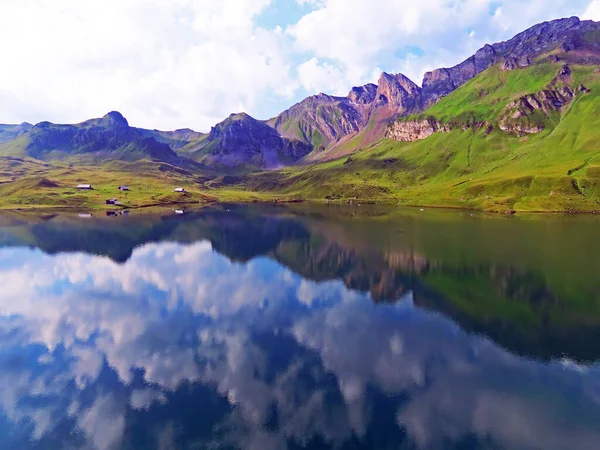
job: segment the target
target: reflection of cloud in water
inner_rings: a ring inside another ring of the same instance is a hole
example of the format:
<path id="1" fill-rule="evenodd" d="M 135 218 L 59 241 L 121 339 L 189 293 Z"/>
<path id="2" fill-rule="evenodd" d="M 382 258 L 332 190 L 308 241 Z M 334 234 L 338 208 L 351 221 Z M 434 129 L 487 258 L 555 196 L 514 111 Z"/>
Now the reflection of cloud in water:
<path id="1" fill-rule="evenodd" d="M 103 449 L 118 445 L 123 438 L 128 411 L 147 412 L 168 404 L 170 395 L 184 383 L 197 381 L 212 387 L 237 408 L 221 422 L 231 438 L 249 448 L 276 448 L 292 438 L 301 443 L 318 435 L 332 443 L 366 435 L 377 415 L 373 388 L 391 397 L 399 393 L 393 418 L 420 448 L 440 447 L 444 438 L 456 441 L 472 433 L 508 447 L 597 448 L 600 434 L 591 424 L 600 419 L 600 384 L 597 367 L 584 371 L 558 363 L 541 364 L 514 357 L 483 338 L 469 336 L 445 318 L 413 309 L 409 297 L 396 305 L 374 307 L 365 294 L 348 291 L 341 282 L 315 283 L 304 280 L 268 259 L 258 259 L 239 265 L 213 252 L 208 242 L 185 246 L 165 243 L 138 247 L 128 262 L 119 266 L 107 258 L 78 254 L 50 256 L 28 249 L 4 249 L 0 251 L 0 337 L 1 341 L 0 408 L 14 426 L 27 422 L 34 439 L 50 439 L 52 431 L 75 425 L 79 431 L 69 445 Z M 177 427 L 165 423 L 155 436 L 161 443 L 176 438 Z M 276 426 L 264 427 L 276 414 Z M 579 420 L 585 410 L 587 420 Z"/>

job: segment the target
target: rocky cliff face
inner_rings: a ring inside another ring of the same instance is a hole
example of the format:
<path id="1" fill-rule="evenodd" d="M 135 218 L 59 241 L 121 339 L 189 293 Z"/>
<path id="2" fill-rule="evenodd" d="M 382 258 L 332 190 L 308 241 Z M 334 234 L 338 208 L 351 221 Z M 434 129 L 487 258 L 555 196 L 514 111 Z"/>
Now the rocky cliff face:
<path id="1" fill-rule="evenodd" d="M 397 114 L 402 115 L 407 115 L 420 110 L 420 97 L 421 89 L 412 81 L 402 74 L 392 75 L 384 72 L 380 77 L 375 101 L 373 107 L 388 106 Z"/>
<path id="2" fill-rule="evenodd" d="M 232 114 L 229 118 L 213 127 L 207 137 L 194 149 L 192 156 L 199 160 L 208 164 L 219 165 L 230 167 L 242 165 L 251 165 L 269 169 L 277 168 L 287 164 L 291 164 L 304 156 L 312 150 L 312 146 L 300 141 L 281 137 L 277 131 L 265 123 L 257 120 L 244 113 L 239 114 Z"/>
<path id="3" fill-rule="evenodd" d="M 370 83 L 366 85 L 357 87 L 353 87 L 347 97 L 350 103 L 358 105 L 367 105 L 372 104 L 376 97 L 378 89 L 378 85 Z"/>
<path id="4" fill-rule="evenodd" d="M 383 72 L 377 83 L 354 87 L 346 97 L 335 97 L 322 94 L 308 98 L 290 108 L 267 123 L 273 127 L 284 137 L 299 140 L 314 147 L 312 149 L 323 150 L 329 146 L 334 145 L 344 138 L 361 132 L 372 118 L 378 126 L 393 115 L 407 115 L 421 110 L 420 88 L 403 74 L 394 75 Z"/>
<path id="5" fill-rule="evenodd" d="M 375 94 L 372 88 L 367 85 L 362 89 L 358 88 L 355 94 L 356 104 L 351 103 L 348 98 L 330 96 L 323 94 L 310 97 L 295 105 L 267 123 L 274 128 L 285 138 L 300 141 L 310 145 L 317 150 L 327 147 L 330 143 L 335 142 L 347 135 L 357 133 L 365 125 L 365 117 L 355 105 L 369 105 Z"/>
<path id="6" fill-rule="evenodd" d="M 526 134 L 533 134 L 541 132 L 545 129 L 545 118 L 550 117 L 551 113 L 560 111 L 573 100 L 576 94 L 568 85 L 557 87 L 550 87 L 536 93 L 526 95 L 508 104 L 506 110 L 504 118 L 500 121 L 499 126 L 502 130 L 519 136 Z M 586 93 L 587 88 L 581 86 L 579 92 Z"/>
<path id="7" fill-rule="evenodd" d="M 423 120 L 406 121 L 398 120 L 391 124 L 386 131 L 386 137 L 392 139 L 403 142 L 412 142 L 424 139 L 438 132 L 448 132 L 451 130 L 449 126 L 442 124 L 433 118 L 421 119 Z"/>

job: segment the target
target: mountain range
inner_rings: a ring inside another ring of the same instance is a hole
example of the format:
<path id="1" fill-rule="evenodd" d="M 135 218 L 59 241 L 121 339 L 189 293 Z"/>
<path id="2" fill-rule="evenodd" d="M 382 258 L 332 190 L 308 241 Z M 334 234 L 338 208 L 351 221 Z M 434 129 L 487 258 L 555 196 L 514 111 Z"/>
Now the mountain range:
<path id="1" fill-rule="evenodd" d="M 131 127 L 122 115 L 116 112 L 75 125 L 40 124 L 0 125 L 0 157 L 28 157 L 50 163 L 58 161 L 74 164 L 100 164 L 109 160 L 130 161 L 148 160 L 193 170 L 195 165 L 213 171 L 215 178 L 227 174 L 241 174 L 237 188 L 264 191 L 272 190 L 307 198 L 369 198 L 392 197 L 396 188 L 431 183 L 443 170 L 445 177 L 461 184 L 465 175 L 477 177 L 497 170 L 489 164 L 491 160 L 520 154 L 519 144 L 540 156 L 553 130 L 570 127 L 571 111 L 576 103 L 585 107 L 576 120 L 586 126 L 576 139 L 562 140 L 562 159 L 570 159 L 566 173 L 569 177 L 586 167 L 594 175 L 600 133 L 590 128 L 598 111 L 597 88 L 600 84 L 600 23 L 572 17 L 538 24 L 507 41 L 485 46 L 459 65 L 426 73 L 420 87 L 403 74 L 382 73 L 377 83 L 354 87 L 345 97 L 320 94 L 309 97 L 269 120 L 257 120 L 244 113 L 232 114 L 205 134 L 186 129 L 171 131 L 148 130 Z M 370 184 L 365 190 L 355 186 L 364 182 L 353 180 L 354 195 L 345 188 L 326 188 L 341 171 L 348 171 L 350 163 L 354 176 L 366 168 L 381 169 L 378 178 L 391 170 L 395 171 L 393 187 Z M 479 162 L 476 154 L 468 153 L 466 166 L 461 170 L 450 171 L 464 143 L 454 149 L 453 140 L 469 140 L 471 149 L 487 144 L 490 149 L 501 142 L 502 151 Z M 435 143 L 449 148 L 442 156 L 420 151 L 422 141 L 433 144 L 432 135 L 444 135 L 446 139 Z M 325 186 L 324 190 L 304 189 L 302 182 Z M 291 176 L 276 170 L 287 166 L 296 167 Z M 563 181 L 549 183 L 550 190 L 563 188 Z M 583 159 L 576 150 L 579 144 L 588 150 Z M 585 188 L 575 179 L 576 192 L 582 194 Z M 331 160 L 340 161 L 337 165 L 319 164 Z M 557 162 L 549 159 L 550 166 L 557 167 Z M 461 137 L 454 130 L 470 134 Z M 491 189 L 491 197 L 500 194 Z M 377 158 L 385 153 L 392 157 Z M 328 179 L 323 181 L 325 167 Z"/>

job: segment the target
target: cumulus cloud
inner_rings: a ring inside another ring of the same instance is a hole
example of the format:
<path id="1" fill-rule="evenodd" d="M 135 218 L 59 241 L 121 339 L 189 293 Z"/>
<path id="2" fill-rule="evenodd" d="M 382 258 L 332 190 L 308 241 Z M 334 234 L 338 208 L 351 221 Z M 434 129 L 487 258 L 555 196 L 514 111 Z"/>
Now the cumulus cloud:
<path id="1" fill-rule="evenodd" d="M 335 62 L 346 78 L 356 84 L 371 81 L 373 67 L 382 67 L 388 71 L 403 71 L 418 83 L 424 71 L 437 67 L 454 65 L 460 62 L 486 43 L 491 43 L 508 38 L 537 22 L 582 13 L 589 4 L 590 0 L 554 0 L 550 2 L 538 0 L 525 3 L 515 0 L 494 1 L 488 0 L 467 0 L 460 2 L 449 2 L 442 0 L 433 0 L 413 2 L 378 0 L 353 2 L 351 6 L 343 0 L 325 0 L 320 7 L 307 14 L 286 30 L 293 37 L 297 49 Z M 413 54 L 402 49 L 417 47 L 423 50 L 418 58 Z M 409 61 L 407 55 L 414 56 Z"/>
<path id="2" fill-rule="evenodd" d="M 275 0 L 236 0 L 214 1 L 175 0 L 35 1 L 5 0 L 0 3 L 0 40 L 6 43 L 3 49 L 3 69 L 0 73 L 0 122 L 41 121 L 74 122 L 101 115 L 115 109 L 122 111 L 134 125 L 153 128 L 191 127 L 204 131 L 233 112 L 245 111 L 259 118 L 270 118 L 304 96 L 322 91 L 344 95 L 354 85 L 375 81 L 379 71 L 404 72 L 418 82 L 425 70 L 458 63 L 485 43 L 505 39 L 539 21 L 583 13 L 589 18 L 598 18 L 598 2 L 587 0 L 535 0 L 524 3 L 516 0 L 468 0 L 457 2 L 430 0 L 415 2 L 380 0 L 356 0 L 350 5 L 345 0 L 277 0 L 281 2 L 298 3 L 305 14 L 298 19 L 281 14 L 280 25 L 260 26 L 261 14 L 275 6 Z M 279 4 L 278 11 L 287 10 Z M 415 54 L 411 48 L 422 50 Z"/>
<path id="3" fill-rule="evenodd" d="M 59 0 L 51 2 L 26 2 L 7 0 L 0 4 L 0 39 L 8 44 L 2 58 L 11 68 L 0 73 L 0 118 L 4 121 L 26 119 L 36 121 L 49 119 L 71 122 L 101 115 L 113 109 L 121 110 L 135 125 L 170 128 L 188 126 L 205 129 L 233 111 L 253 110 L 260 99 L 271 93 L 288 98 L 293 85 L 285 55 L 285 44 L 274 31 L 255 26 L 253 19 L 269 4 L 270 0 L 228 0 L 224 1 L 160 0 L 110 0 L 99 2 L 82 2 L 74 0 Z"/>
<path id="4" fill-rule="evenodd" d="M 600 0 L 594 0 L 589 6 L 585 13 L 583 14 L 583 18 L 587 20 L 591 20 L 600 21 Z"/>

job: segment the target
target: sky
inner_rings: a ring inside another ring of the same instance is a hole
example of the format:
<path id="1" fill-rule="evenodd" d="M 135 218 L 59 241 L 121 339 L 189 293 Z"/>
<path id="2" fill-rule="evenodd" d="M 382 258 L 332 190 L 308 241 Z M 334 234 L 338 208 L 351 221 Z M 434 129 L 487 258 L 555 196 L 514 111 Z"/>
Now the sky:
<path id="1" fill-rule="evenodd" d="M 1 0 L 0 5 L 0 40 L 3 44 L 0 77 L 0 123 L 40 122 L 75 123 L 118 109 L 135 126 L 163 129 L 190 128 L 204 132 L 233 112 L 245 112 L 259 119 L 268 119 L 307 96 L 322 92 L 344 96 L 354 86 L 376 81 L 382 71 L 393 73 L 402 72 L 419 84 L 425 71 L 458 64 L 485 44 L 505 40 L 541 21 L 576 15 L 586 19 L 600 20 L 600 0 L 197 0 Z"/>
<path id="2" fill-rule="evenodd" d="M 67 433 L 78 440 L 72 446 L 105 450 L 124 447 L 123 438 L 131 439 L 142 425 L 150 447 L 175 448 L 185 434 L 161 433 L 168 427 L 181 427 L 176 391 L 193 397 L 216 388 L 213 406 L 225 397 L 236 408 L 221 418 L 228 411 L 215 406 L 214 427 L 233 441 L 232 447 L 265 450 L 283 448 L 288 441 L 305 442 L 316 436 L 339 448 L 342 441 L 364 439 L 382 407 L 403 428 L 416 448 L 442 448 L 446 443 L 483 438 L 501 448 L 596 449 L 600 432 L 595 424 L 599 402 L 600 364 L 578 365 L 566 359 L 542 362 L 511 354 L 486 337 L 468 333 L 446 317 L 413 307 L 411 293 L 393 303 L 373 305 L 371 294 L 350 290 L 339 280 L 318 283 L 306 280 L 266 257 L 239 264 L 214 251 L 208 241 L 184 245 L 172 242 L 150 243 L 136 247 L 127 262 L 119 264 L 106 257 L 77 253 L 46 254 L 36 248 L 0 248 L 0 338 L 0 415 L 11 431 L 2 443 L 32 432 L 40 447 L 70 447 L 52 444 Z M 136 413 L 169 400 L 169 408 L 155 409 L 146 416 Z M 276 423 L 265 432 L 265 423 L 273 424 L 273 410 L 278 411 Z M 201 383 L 209 389 L 196 389 L 193 383 Z M 281 348 L 291 356 L 282 358 Z M 189 438 L 204 438 L 189 432 Z"/>

